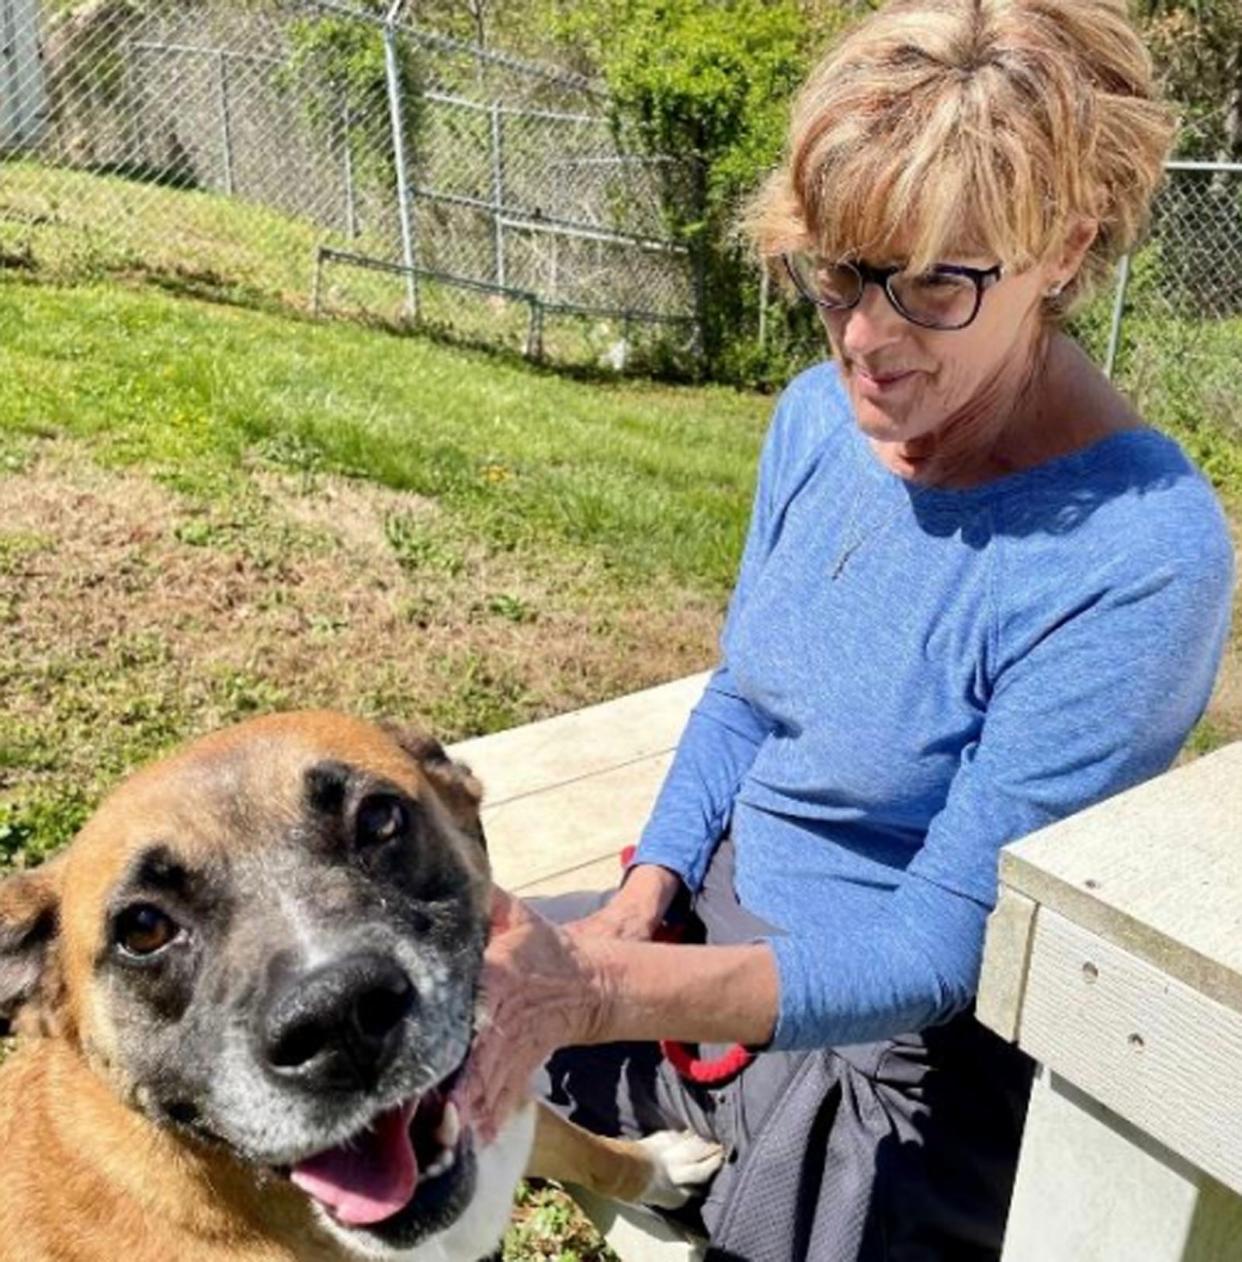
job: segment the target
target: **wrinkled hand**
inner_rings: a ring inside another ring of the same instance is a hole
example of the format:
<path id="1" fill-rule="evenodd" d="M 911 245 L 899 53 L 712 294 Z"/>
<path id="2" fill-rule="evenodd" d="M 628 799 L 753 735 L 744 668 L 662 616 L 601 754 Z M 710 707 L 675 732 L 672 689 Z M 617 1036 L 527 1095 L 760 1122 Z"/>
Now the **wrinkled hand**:
<path id="1" fill-rule="evenodd" d="M 672 872 L 656 865 L 641 865 L 631 869 L 624 884 L 602 909 L 566 926 L 566 932 L 576 940 L 594 937 L 631 941 L 650 941 L 662 923 L 667 910 L 680 887 L 680 879 Z"/>
<path id="2" fill-rule="evenodd" d="M 552 1052 L 563 1046 L 597 1041 L 606 1022 L 607 1002 L 601 976 L 587 947 L 499 888 L 493 894 L 491 937 L 485 956 L 481 984 L 484 1009 L 466 1075 L 464 1091 L 470 1122 L 487 1144 L 528 1093 L 531 1077 Z"/>

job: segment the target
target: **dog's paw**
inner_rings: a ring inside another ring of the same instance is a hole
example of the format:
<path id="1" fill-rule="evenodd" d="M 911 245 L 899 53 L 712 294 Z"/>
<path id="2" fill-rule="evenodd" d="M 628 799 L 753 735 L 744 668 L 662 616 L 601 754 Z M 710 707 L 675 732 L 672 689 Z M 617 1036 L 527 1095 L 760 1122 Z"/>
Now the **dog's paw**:
<path id="1" fill-rule="evenodd" d="M 711 1179 L 722 1163 L 724 1154 L 721 1146 L 690 1131 L 660 1131 L 637 1141 L 650 1161 L 652 1177 L 640 1199 L 645 1203 L 663 1208 L 674 1209 L 684 1205 L 694 1191 Z"/>

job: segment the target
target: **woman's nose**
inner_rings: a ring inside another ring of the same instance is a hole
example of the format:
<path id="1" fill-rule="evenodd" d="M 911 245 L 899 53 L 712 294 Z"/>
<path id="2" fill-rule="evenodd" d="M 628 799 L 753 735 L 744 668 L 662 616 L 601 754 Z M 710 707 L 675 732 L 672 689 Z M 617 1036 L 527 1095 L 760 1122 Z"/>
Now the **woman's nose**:
<path id="1" fill-rule="evenodd" d="M 842 348 L 847 354 L 864 357 L 895 343 L 905 336 L 910 326 L 906 320 L 895 310 L 879 284 L 867 284 L 864 289 L 858 305 L 837 317 L 843 321 L 839 326 L 839 338 Z"/>

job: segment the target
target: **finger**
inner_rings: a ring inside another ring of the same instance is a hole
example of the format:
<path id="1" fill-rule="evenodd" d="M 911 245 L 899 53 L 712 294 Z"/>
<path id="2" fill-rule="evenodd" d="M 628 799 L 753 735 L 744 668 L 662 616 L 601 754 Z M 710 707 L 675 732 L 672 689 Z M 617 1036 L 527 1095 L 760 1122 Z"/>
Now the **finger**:
<path id="1" fill-rule="evenodd" d="M 492 892 L 490 919 L 491 933 L 496 934 L 507 932 L 513 925 L 522 908 L 520 901 L 499 886 L 494 886 Z"/>
<path id="2" fill-rule="evenodd" d="M 469 1080 L 466 1085 L 465 1099 L 468 1123 L 484 1145 L 490 1144 L 495 1138 L 497 1130 L 495 1115 L 489 1102 L 488 1083 L 488 1073 L 485 1067 L 472 1063 Z"/>
<path id="3" fill-rule="evenodd" d="M 505 1104 L 510 1097 L 513 1079 L 514 1055 L 511 1049 L 507 1052 L 498 1046 L 494 1046 L 490 1051 L 485 1063 L 481 1066 L 481 1083 L 484 1100 L 485 1113 L 493 1121 L 503 1120 L 507 1115 Z"/>
<path id="4" fill-rule="evenodd" d="M 488 1146 L 495 1140 L 498 1128 L 489 1110 L 485 1096 L 479 1094 L 472 1097 L 468 1103 L 469 1125 L 482 1146 Z"/>
<path id="5" fill-rule="evenodd" d="M 495 1118 L 508 1118 L 515 1112 L 521 1102 L 523 1091 L 512 1082 L 508 1082 L 503 1085 L 499 1094 L 494 1114 Z"/>

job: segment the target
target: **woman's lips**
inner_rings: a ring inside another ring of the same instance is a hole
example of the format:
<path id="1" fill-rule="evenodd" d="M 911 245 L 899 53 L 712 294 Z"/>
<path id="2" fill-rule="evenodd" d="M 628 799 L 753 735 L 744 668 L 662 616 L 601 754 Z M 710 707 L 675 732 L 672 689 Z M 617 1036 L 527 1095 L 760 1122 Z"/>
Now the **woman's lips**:
<path id="1" fill-rule="evenodd" d="M 856 366 L 854 370 L 855 379 L 864 393 L 882 395 L 891 392 L 912 379 L 917 374 L 913 371 L 874 373 Z"/>

